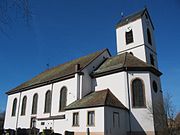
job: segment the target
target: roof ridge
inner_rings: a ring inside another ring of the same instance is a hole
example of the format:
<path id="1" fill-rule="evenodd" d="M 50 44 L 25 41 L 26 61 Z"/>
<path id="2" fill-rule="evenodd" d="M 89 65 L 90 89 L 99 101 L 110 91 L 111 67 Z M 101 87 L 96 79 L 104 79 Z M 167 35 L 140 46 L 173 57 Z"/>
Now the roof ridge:
<path id="1" fill-rule="evenodd" d="M 144 8 L 135 12 L 133 12 L 128 15 L 121 18 L 116 25 L 117 27 L 118 25 L 118 24 L 127 19 L 132 17 L 133 16 L 141 13 L 141 11 L 143 15 L 146 10 L 147 12 L 147 8 Z"/>
<path id="2" fill-rule="evenodd" d="M 124 68 L 125 66 L 127 56 L 127 52 L 125 52 L 124 60 L 123 65 Z"/>
<path id="3" fill-rule="evenodd" d="M 130 17 L 134 15 L 134 14 L 138 14 L 142 12 L 142 15 L 147 9 L 148 8 L 144 8 L 142 9 L 137 11 L 133 13 L 131 13 L 123 18 L 121 19 L 125 19 Z"/>
<path id="4" fill-rule="evenodd" d="M 106 49 L 101 49 L 103 50 L 95 52 L 95 53 L 99 52 L 101 54 L 99 54 L 85 65 L 85 66 L 80 69 L 80 71 L 81 71 L 90 64 L 98 57 L 103 53 L 106 51 L 110 52 L 108 50 L 108 48 L 104 48 Z"/>
<path id="5" fill-rule="evenodd" d="M 106 93 L 104 104 L 108 103 L 107 102 L 107 100 L 109 93 L 109 89 L 106 89 L 107 92 Z"/>

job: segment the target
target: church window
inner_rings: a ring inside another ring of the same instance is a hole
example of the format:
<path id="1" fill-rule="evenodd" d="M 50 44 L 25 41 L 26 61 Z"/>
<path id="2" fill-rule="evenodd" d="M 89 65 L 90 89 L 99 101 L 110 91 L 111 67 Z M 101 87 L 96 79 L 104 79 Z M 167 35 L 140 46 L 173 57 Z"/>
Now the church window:
<path id="1" fill-rule="evenodd" d="M 132 82 L 132 103 L 133 107 L 145 107 L 145 94 L 143 82 L 142 80 L 137 78 L 136 80 L 135 78 Z"/>
<path id="2" fill-rule="evenodd" d="M 158 90 L 158 88 L 157 83 L 154 81 L 153 82 L 153 89 L 156 94 Z"/>
<path id="3" fill-rule="evenodd" d="M 147 29 L 147 32 L 148 42 L 151 46 L 152 45 L 152 41 L 151 34 L 149 29 Z"/>
<path id="4" fill-rule="evenodd" d="M 77 112 L 73 113 L 73 126 L 79 126 L 79 114 L 80 113 Z"/>
<path id="5" fill-rule="evenodd" d="M 67 88 L 66 87 L 62 87 L 61 91 L 60 92 L 59 108 L 59 111 L 64 111 L 65 107 L 66 107 L 67 97 Z"/>
<path id="6" fill-rule="evenodd" d="M 132 43 L 134 41 L 133 38 L 133 33 L 132 28 L 131 30 L 125 33 L 126 40 L 126 44 Z"/>
<path id="7" fill-rule="evenodd" d="M 119 128 L 120 126 L 120 122 L 119 113 L 117 112 L 113 112 L 113 127 L 115 128 Z"/>
<path id="8" fill-rule="evenodd" d="M 51 93 L 49 89 L 46 93 L 45 98 L 45 105 L 44 112 L 46 113 L 50 113 L 51 109 Z"/>
<path id="9" fill-rule="evenodd" d="M 38 98 L 38 94 L 36 94 L 38 93 L 34 94 L 33 98 L 32 109 L 32 114 L 37 114 L 37 110 Z"/>
<path id="10" fill-rule="evenodd" d="M 12 114 L 12 116 L 15 116 L 16 114 L 17 103 L 17 99 L 16 97 L 13 101 Z"/>
<path id="11" fill-rule="evenodd" d="M 87 116 L 88 114 L 87 119 L 87 125 L 90 126 L 95 126 L 95 112 L 93 111 L 88 111 L 88 112 Z"/>
<path id="12" fill-rule="evenodd" d="M 28 97 L 24 96 L 22 102 L 21 115 L 25 115 L 26 111 L 27 98 Z"/>
<path id="13" fill-rule="evenodd" d="M 154 58 L 152 54 L 150 54 L 150 61 L 151 65 L 155 66 L 154 65 Z"/>

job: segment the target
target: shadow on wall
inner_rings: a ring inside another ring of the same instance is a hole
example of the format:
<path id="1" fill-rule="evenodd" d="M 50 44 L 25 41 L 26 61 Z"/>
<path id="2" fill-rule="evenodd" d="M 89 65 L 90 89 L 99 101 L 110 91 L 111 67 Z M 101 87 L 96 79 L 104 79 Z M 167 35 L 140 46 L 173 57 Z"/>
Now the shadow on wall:
<path id="1" fill-rule="evenodd" d="M 152 131 L 151 133 L 149 132 L 150 133 L 146 133 L 140 124 L 132 113 L 131 111 L 130 113 L 131 123 L 129 125 L 131 129 L 131 132 L 128 132 L 127 135 L 153 135 Z"/>

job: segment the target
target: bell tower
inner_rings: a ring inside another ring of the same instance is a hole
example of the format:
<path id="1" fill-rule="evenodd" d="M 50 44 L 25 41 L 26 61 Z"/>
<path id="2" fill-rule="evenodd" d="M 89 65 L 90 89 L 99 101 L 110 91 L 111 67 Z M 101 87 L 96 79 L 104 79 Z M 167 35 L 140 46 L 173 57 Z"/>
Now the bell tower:
<path id="1" fill-rule="evenodd" d="M 156 68 L 158 68 L 157 56 L 155 42 L 153 33 L 154 31 L 154 27 L 149 14 L 146 8 L 138 12 L 123 18 L 119 21 L 116 27 L 116 31 L 117 49 L 117 53 L 120 54 L 125 53 L 123 52 L 128 52 L 142 60 L 147 63 L 155 67 Z"/>

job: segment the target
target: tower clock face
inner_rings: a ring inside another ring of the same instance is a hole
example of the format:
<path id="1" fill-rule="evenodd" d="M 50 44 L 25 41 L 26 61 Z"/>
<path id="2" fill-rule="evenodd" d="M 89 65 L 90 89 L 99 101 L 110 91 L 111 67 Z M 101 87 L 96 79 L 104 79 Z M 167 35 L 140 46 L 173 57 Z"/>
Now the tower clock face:
<path id="1" fill-rule="evenodd" d="M 128 32 L 132 30 L 133 29 L 129 26 L 128 28 L 127 26 L 126 32 Z"/>

